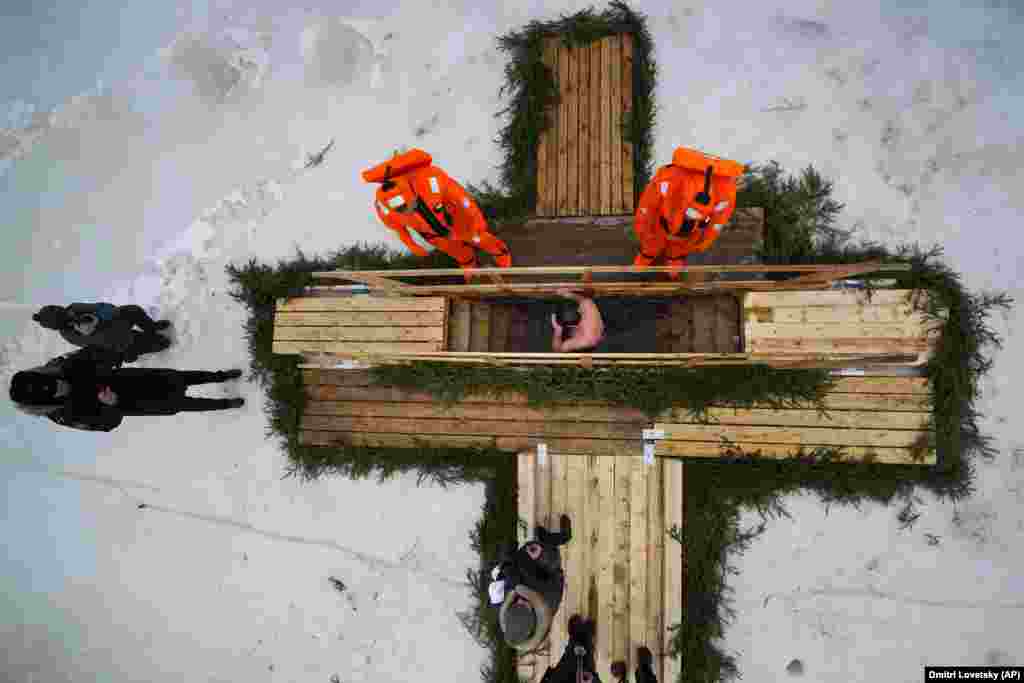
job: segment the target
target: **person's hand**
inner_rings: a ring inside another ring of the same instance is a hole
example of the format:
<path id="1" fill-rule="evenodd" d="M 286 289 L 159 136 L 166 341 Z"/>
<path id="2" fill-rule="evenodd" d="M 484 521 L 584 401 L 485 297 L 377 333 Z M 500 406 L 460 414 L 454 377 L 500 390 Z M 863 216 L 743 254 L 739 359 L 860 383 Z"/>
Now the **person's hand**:
<path id="1" fill-rule="evenodd" d="M 551 318 L 552 326 L 555 332 L 560 339 L 562 332 L 563 328 L 557 321 L 556 314 L 552 313 Z"/>
<path id="2" fill-rule="evenodd" d="M 117 397 L 116 395 L 109 386 L 105 386 L 100 389 L 97 396 L 99 401 L 105 405 L 114 406 L 117 402 Z"/>

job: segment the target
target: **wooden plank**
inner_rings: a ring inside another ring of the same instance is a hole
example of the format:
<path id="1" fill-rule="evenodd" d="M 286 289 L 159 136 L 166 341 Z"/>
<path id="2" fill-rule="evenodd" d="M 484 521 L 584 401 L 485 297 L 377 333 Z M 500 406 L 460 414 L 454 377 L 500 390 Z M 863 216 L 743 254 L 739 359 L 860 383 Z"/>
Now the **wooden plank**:
<path id="1" fill-rule="evenodd" d="M 600 571 L 600 556 L 599 535 L 603 510 L 600 504 L 600 470 L 602 462 L 609 459 L 594 455 L 589 455 L 582 458 L 586 463 L 583 521 L 579 542 L 583 555 L 579 570 L 581 594 L 581 603 L 584 607 L 583 612 L 587 618 L 592 619 L 597 626 L 595 642 L 595 663 L 601 660 L 599 642 L 604 635 L 600 631 L 604 628 L 599 620 L 601 597 L 598 592 L 598 579 Z"/>
<path id="2" fill-rule="evenodd" d="M 453 301 L 451 305 L 451 313 L 449 319 L 449 326 L 448 337 L 451 351 L 469 351 L 471 332 L 471 303 L 466 301 Z"/>
<path id="3" fill-rule="evenodd" d="M 610 108 L 611 72 L 615 64 L 610 39 L 606 37 L 600 41 L 602 53 L 602 69 L 600 90 L 601 122 L 601 133 L 598 141 L 601 155 L 600 170 L 600 204 L 599 215 L 607 215 L 611 213 L 611 113 Z"/>
<path id="4" fill-rule="evenodd" d="M 551 481 L 552 474 L 551 463 L 551 453 L 542 459 L 538 455 L 537 460 L 536 495 L 537 515 L 538 523 L 543 524 L 547 529 L 557 530 L 559 526 L 559 516 L 552 514 Z"/>
<path id="5" fill-rule="evenodd" d="M 577 166 L 578 172 L 576 202 L 577 215 L 589 215 L 588 184 L 591 180 L 591 175 L 589 166 L 592 141 L 590 126 L 590 57 L 591 51 L 589 46 L 583 46 L 576 49 L 578 76 L 576 83 L 576 94 L 578 129 Z"/>
<path id="6" fill-rule="evenodd" d="M 301 312 L 370 311 L 407 312 L 418 312 L 443 311 L 444 298 L 440 296 L 422 297 L 418 296 L 398 297 L 384 297 L 362 294 L 344 297 L 298 297 L 277 303 L 276 314 Z"/>
<path id="7" fill-rule="evenodd" d="M 421 402 L 354 400 L 330 400 L 336 392 L 335 387 L 307 387 L 306 395 L 320 400 L 314 405 L 307 406 L 306 413 L 315 414 L 375 417 L 438 418 L 446 419 L 567 422 L 579 423 L 582 430 L 590 429 L 590 425 L 603 422 L 643 424 L 648 420 L 640 410 L 610 406 L 581 406 L 574 404 L 565 404 L 552 408 L 531 408 L 525 405 L 511 405 L 497 401 L 486 403 L 472 403 L 460 402 L 450 406 L 437 402 Z M 815 414 L 814 410 L 789 412 Z M 680 409 L 678 416 L 683 418 L 684 412 Z M 744 419 L 728 416 L 722 419 Z M 914 413 L 900 413 L 905 416 Z"/>
<path id="8" fill-rule="evenodd" d="M 484 434 L 498 436 L 530 436 L 538 438 L 570 438 L 635 440 L 634 447 L 640 445 L 640 431 L 647 423 L 589 423 L 581 424 L 569 422 L 484 420 L 472 420 L 460 418 L 403 418 L 338 415 L 305 414 L 302 419 L 302 429 L 319 430 L 385 432 L 416 434 Z M 673 428 L 685 432 L 686 425 L 681 425 Z M 743 430 L 743 426 L 729 429 Z M 751 428 L 749 430 L 770 428 Z"/>
<path id="9" fill-rule="evenodd" d="M 414 312 L 374 311 L 336 311 L 334 312 L 313 312 L 277 313 L 274 318 L 275 331 L 277 327 L 318 326 L 401 326 L 405 327 L 422 326 L 437 326 L 444 322 L 444 311 Z"/>
<path id="10" fill-rule="evenodd" d="M 555 216 L 566 216 L 568 209 L 568 166 L 569 132 L 568 106 L 569 96 L 569 49 L 559 42 L 558 49 L 559 71 L 559 87 L 560 103 L 558 108 L 559 116 L 558 147 L 558 186 L 557 203 Z"/>
<path id="11" fill-rule="evenodd" d="M 744 303 L 745 310 L 760 308 L 804 307 L 829 307 L 849 305 L 898 305 L 907 303 L 913 290 L 877 289 L 869 301 L 866 292 L 857 290 L 824 290 L 812 292 L 792 291 L 764 292 L 750 292 Z"/>
<path id="12" fill-rule="evenodd" d="M 566 576 L 573 576 L 567 582 L 564 608 L 568 615 L 579 614 L 586 617 L 586 590 L 587 584 L 584 560 L 586 540 L 585 532 L 586 524 L 587 462 L 590 456 L 569 456 L 568 461 L 568 477 L 569 513 L 575 529 L 580 533 L 579 537 L 565 547 L 567 556 Z"/>
<path id="13" fill-rule="evenodd" d="M 642 456 L 636 456 L 631 459 L 630 501 L 629 596 L 629 638 L 627 651 L 630 663 L 629 670 L 634 670 L 636 666 L 635 653 L 638 647 L 646 644 L 648 618 L 646 594 L 648 575 L 647 559 L 648 527 L 647 476 L 651 467 L 643 463 Z"/>
<path id="14" fill-rule="evenodd" d="M 744 320 L 753 323 L 799 324 L 830 323 L 877 323 L 927 325 L 927 321 L 922 313 L 916 313 L 910 304 L 888 304 L 854 305 L 847 305 L 763 307 L 744 309 Z"/>
<path id="15" fill-rule="evenodd" d="M 715 353 L 715 302 L 713 297 L 692 297 L 691 304 L 693 317 L 691 326 L 692 332 L 692 347 L 694 353 Z"/>
<path id="16" fill-rule="evenodd" d="M 551 137 L 549 128 L 540 134 L 537 144 L 536 168 L 537 182 L 537 200 L 535 210 L 535 214 L 539 216 L 550 216 L 549 211 L 547 190 L 548 152 Z M 542 63 L 546 66 L 550 66 L 550 40 L 545 40 L 542 49 Z"/>
<path id="17" fill-rule="evenodd" d="M 580 145 L 579 132 L 579 99 L 578 90 L 579 66 L 577 57 L 578 49 L 571 47 L 566 49 L 568 60 L 567 74 L 568 78 L 567 89 L 567 99 L 565 104 L 567 128 L 566 143 L 567 171 L 567 186 L 565 210 L 564 215 L 579 215 L 578 193 L 579 189 L 579 149 Z"/>
<path id="18" fill-rule="evenodd" d="M 622 91 L 621 87 L 622 67 L 621 59 L 622 51 L 621 33 L 608 37 L 610 46 L 609 89 L 605 94 L 609 100 L 610 122 L 610 142 L 609 153 L 610 168 L 609 173 L 610 183 L 609 212 L 613 214 L 623 213 L 623 206 L 622 187 L 623 183 L 622 162 L 622 136 L 621 132 L 622 116 Z"/>
<path id="19" fill-rule="evenodd" d="M 621 110 L 624 121 L 629 121 L 633 111 L 633 85 L 634 51 L 633 34 L 627 33 L 622 35 L 622 54 L 621 58 L 622 70 L 621 82 L 622 104 Z M 622 202 L 622 213 L 631 214 L 635 212 L 635 188 L 634 147 L 628 140 L 623 139 L 622 158 L 623 195 Z"/>
<path id="20" fill-rule="evenodd" d="M 470 351 L 488 351 L 489 334 L 490 326 L 490 305 L 485 302 L 473 302 L 471 305 L 471 320 Z"/>
<path id="21" fill-rule="evenodd" d="M 648 506 L 647 568 L 648 567 L 646 596 L 647 602 L 647 618 L 645 642 L 656 658 L 662 655 L 662 633 L 664 614 L 663 559 L 665 544 L 665 513 L 663 501 L 663 476 L 665 460 L 659 458 L 652 467 L 648 467 L 646 502 Z"/>
<path id="22" fill-rule="evenodd" d="M 616 504 L 615 487 L 615 469 L 618 458 L 598 458 L 598 492 L 601 514 L 598 532 L 597 557 L 598 613 L 595 617 L 595 621 L 599 626 L 596 647 L 598 651 L 597 663 L 601 671 L 607 671 L 613 659 L 613 644 L 616 638 L 613 615 L 614 607 L 613 571 L 615 563 L 615 536 L 617 525 L 617 518 L 627 513 Z"/>
<path id="23" fill-rule="evenodd" d="M 756 410 L 721 408 L 710 408 L 707 415 L 722 425 L 747 425 L 809 427 L 813 426 L 840 429 L 867 429 L 912 430 L 919 431 L 927 428 L 930 414 L 926 412 L 886 412 L 863 410 L 853 410 L 828 412 L 824 417 L 815 410 Z M 695 423 L 684 409 L 676 408 L 666 412 L 660 419 L 667 422 L 684 423 Z"/>
<path id="24" fill-rule="evenodd" d="M 518 515 L 520 521 L 517 525 L 517 541 L 520 546 L 532 538 L 534 528 L 537 522 L 536 509 L 536 497 L 535 488 L 536 482 L 535 461 L 536 455 L 531 451 L 525 451 L 518 454 L 517 459 L 518 505 Z"/>
<path id="25" fill-rule="evenodd" d="M 630 439 L 572 438 L 567 438 L 548 436 L 518 435 L 514 436 L 496 436 L 494 442 L 496 448 L 506 451 L 515 451 L 534 448 L 541 442 L 546 443 L 550 449 L 566 455 L 591 455 L 618 457 L 634 451 L 638 448 L 638 441 Z"/>
<path id="26" fill-rule="evenodd" d="M 561 125 L 561 102 L 556 102 L 553 106 L 550 113 L 551 119 L 551 125 L 548 149 L 548 216 L 557 216 L 557 206 L 559 171 L 560 164 L 559 159 L 559 145 Z M 557 89 L 560 76 L 558 38 L 549 38 L 546 42 L 549 53 L 549 62 Z"/>
<path id="27" fill-rule="evenodd" d="M 602 81 L 606 66 L 604 62 L 602 40 L 591 42 L 587 49 L 590 54 L 589 116 L 590 120 L 589 130 L 590 136 L 588 146 L 590 150 L 586 207 L 588 215 L 599 215 L 601 199 L 601 174 L 602 144 L 605 137 L 602 123 Z"/>
<path id="28" fill-rule="evenodd" d="M 668 534 L 673 527 L 683 529 L 683 480 L 684 472 L 682 463 L 677 461 L 665 461 L 663 484 L 665 512 L 664 595 L 664 627 L 662 631 L 663 642 L 664 681 L 678 681 L 681 664 L 679 660 L 666 656 L 670 649 L 671 634 L 668 627 L 682 625 L 683 615 L 683 592 L 685 588 L 683 583 L 682 562 L 683 547 Z"/>
<path id="29" fill-rule="evenodd" d="M 507 352 L 509 349 L 508 343 L 509 339 L 509 329 L 511 321 L 511 312 L 508 305 L 494 304 L 491 307 L 491 312 L 490 331 L 488 345 L 488 350 L 494 352 Z"/>
<path id="30" fill-rule="evenodd" d="M 322 385 L 326 385 L 342 387 L 365 387 L 371 385 L 371 376 L 369 370 L 341 370 L 306 369 L 301 371 L 302 380 L 306 390 L 316 390 Z"/>
<path id="31" fill-rule="evenodd" d="M 861 393 L 884 394 L 914 394 L 927 395 L 929 391 L 926 377 L 851 377 L 838 377 L 829 393 Z"/>
<path id="32" fill-rule="evenodd" d="M 561 514 L 569 514 L 575 527 L 575 521 L 569 508 L 568 483 L 568 462 L 572 458 L 559 451 L 549 451 L 549 457 L 551 465 L 551 518 L 557 520 Z M 561 655 L 567 641 L 567 626 L 569 614 L 564 605 L 555 614 L 550 632 L 550 651 L 552 659 L 556 661 Z M 566 575 L 570 576 L 567 570 Z"/>
<path id="33" fill-rule="evenodd" d="M 883 464 L 910 464 L 933 465 L 937 462 L 935 450 L 931 448 L 913 449 L 915 448 L 860 445 L 858 446 L 844 446 L 844 461 L 849 462 L 871 461 Z M 659 441 L 656 447 L 656 456 L 668 456 L 710 458 L 718 458 L 724 454 L 720 443 L 709 441 Z M 761 457 L 775 459 L 785 459 L 795 455 L 799 447 L 795 444 L 773 444 L 760 442 L 737 440 L 734 445 L 748 453 L 760 452 Z M 810 446 L 805 446 L 805 450 L 810 450 Z"/>
<path id="34" fill-rule="evenodd" d="M 780 338 L 753 336 L 747 338 L 747 352 L 752 353 L 795 352 L 824 353 L 853 353 L 857 352 L 870 353 L 917 353 L 930 350 L 930 343 L 926 338 L 903 337 L 877 337 L 873 338 L 853 337 L 840 337 L 818 338 L 813 337 L 795 338 Z"/>
<path id="35" fill-rule="evenodd" d="M 896 412 L 921 412 L 930 411 L 929 396 L 922 394 L 881 394 L 859 393 L 829 393 L 824 400 L 824 406 L 829 410 L 854 410 Z"/>
<path id="36" fill-rule="evenodd" d="M 666 441 L 719 441 L 721 436 L 735 441 L 816 446 L 821 445 L 857 445 L 887 447 L 908 447 L 929 433 L 924 431 L 872 429 L 839 429 L 824 427 L 788 427 L 733 425 L 700 425 L 657 422 L 654 429 L 664 429 Z"/>
<path id="37" fill-rule="evenodd" d="M 474 271 L 483 274 L 494 273 L 508 275 L 537 274 L 579 274 L 586 270 L 596 273 L 654 272 L 669 272 L 667 267 L 637 268 L 631 265 L 589 266 L 518 266 L 507 268 L 479 268 Z M 687 270 L 696 272 L 797 273 L 826 272 L 834 266 L 828 265 L 804 264 L 791 264 L 777 265 L 763 264 L 747 265 L 714 264 L 688 266 Z M 344 279 L 348 272 L 367 272 L 396 277 L 435 277 L 439 275 L 463 275 L 461 268 L 441 268 L 433 269 L 417 268 L 419 269 L 368 271 L 321 271 L 313 273 L 314 277 L 320 279 Z M 906 272 L 911 269 L 911 264 L 888 264 L 885 271 Z M 857 291 L 828 290 L 819 288 L 812 289 L 824 295 L 843 294 Z M 912 291 L 906 290 L 878 289 L 875 294 L 876 298 L 886 292 Z M 781 295 L 795 293 L 773 289 L 771 291 Z M 772 287 L 785 282 L 771 282 Z M 350 295 L 336 298 L 354 298 Z M 358 297 L 364 297 L 369 295 L 354 295 Z M 738 211 L 751 211 L 747 209 Z"/>
<path id="38" fill-rule="evenodd" d="M 626 457 L 617 464 L 615 471 L 615 505 L 623 511 L 616 516 L 615 545 L 613 572 L 613 607 L 611 617 L 614 627 L 615 639 L 612 645 L 612 661 L 629 660 L 627 653 L 630 637 L 629 606 L 629 581 L 631 561 L 630 553 L 631 493 L 631 481 L 633 460 L 639 457 L 636 453 L 638 449 L 635 445 Z"/>
<path id="39" fill-rule="evenodd" d="M 395 434 L 380 432 L 373 433 L 363 432 L 348 432 L 313 430 L 300 430 L 300 441 L 301 445 L 320 446 L 332 446 L 347 444 L 355 446 L 377 447 L 416 448 L 424 444 L 433 446 L 452 447 L 494 447 L 496 439 L 492 436 L 428 435 Z"/>
<path id="40" fill-rule="evenodd" d="M 350 326 L 340 327 L 330 326 L 274 327 L 274 341 L 308 341 L 329 342 L 333 341 L 346 342 L 436 342 L 439 350 L 443 348 L 444 328 L 439 324 L 433 327 L 423 326 L 408 327 L 394 326 Z"/>
<path id="41" fill-rule="evenodd" d="M 739 334 L 739 317 L 738 304 L 735 298 L 730 296 L 712 296 L 714 315 L 713 319 L 714 329 L 713 337 L 714 341 L 713 348 L 716 352 L 727 353 L 737 352 L 739 344 L 736 338 Z"/>
<path id="42" fill-rule="evenodd" d="M 276 354 L 329 353 L 343 356 L 347 354 L 368 353 L 441 352 L 440 342 L 376 342 L 312 341 L 273 341 L 272 352 Z"/>
<path id="43" fill-rule="evenodd" d="M 843 323 L 750 323 L 749 329 L 753 338 L 760 339 L 841 338 L 871 339 L 876 338 L 918 339 L 924 337 L 925 333 L 918 320 L 893 323 L 854 322 Z"/>

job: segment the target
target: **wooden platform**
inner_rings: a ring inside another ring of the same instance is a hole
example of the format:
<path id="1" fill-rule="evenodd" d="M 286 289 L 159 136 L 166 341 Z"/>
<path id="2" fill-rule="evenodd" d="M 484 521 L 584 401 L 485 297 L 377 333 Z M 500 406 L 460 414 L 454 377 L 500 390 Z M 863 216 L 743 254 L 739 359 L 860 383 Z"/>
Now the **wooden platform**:
<path id="1" fill-rule="evenodd" d="M 547 38 L 544 44 L 543 60 L 554 76 L 560 100 L 549 113 L 551 125 L 539 138 L 537 151 L 537 178 L 538 198 L 536 212 L 537 216 L 558 216 L 631 214 L 634 209 L 634 147 L 623 139 L 622 124 L 633 107 L 633 35 L 621 34 L 601 39 L 583 47 L 566 47 L 559 38 Z"/>
<path id="2" fill-rule="evenodd" d="M 642 453 L 642 430 L 653 427 L 667 433 L 655 450 L 660 456 L 721 457 L 721 436 L 751 451 L 760 449 L 766 457 L 784 457 L 799 450 L 820 445 L 847 446 L 850 460 L 874 459 L 879 462 L 934 464 L 935 454 L 930 442 L 928 396 L 924 378 L 902 377 L 842 377 L 826 399 L 827 414 L 823 416 L 811 409 L 778 411 L 765 404 L 745 411 L 716 406 L 711 413 L 718 424 L 697 424 L 681 409 L 669 411 L 652 423 L 638 410 L 596 402 L 561 403 L 545 408 L 528 408 L 526 397 L 515 392 L 496 396 L 474 395 L 448 409 L 429 394 L 393 387 L 370 387 L 367 371 L 306 369 L 303 375 L 308 402 L 300 427 L 300 443 L 325 446 L 341 444 L 412 447 L 419 441 L 442 446 L 491 446 L 511 453 L 534 449 L 542 442 L 554 452 L 578 455 L 632 457 Z"/>
<path id="3" fill-rule="evenodd" d="M 562 550 L 567 582 L 564 598 L 546 642 L 534 653 L 518 657 L 518 674 L 532 683 L 539 680 L 548 666 L 556 664 L 568 640 L 567 625 L 570 616 L 577 613 L 594 619 L 597 630 L 595 641 L 597 673 L 606 681 L 611 681 L 610 664 L 624 659 L 632 681 L 637 646 L 645 645 L 653 651 L 658 681 L 676 682 L 680 663 L 667 656 L 670 637 L 668 627 L 682 622 L 683 592 L 683 548 L 667 534 L 670 528 L 683 525 L 683 464 L 677 461 L 657 459 L 653 465 L 644 465 L 641 456 L 613 458 L 548 453 L 545 459 L 534 451 L 518 454 L 520 542 L 525 542 L 536 523 L 557 530 L 561 513 L 569 514 L 573 524 L 573 538 Z"/>
<path id="4" fill-rule="evenodd" d="M 274 321 L 273 354 L 367 352 L 440 351 L 446 348 L 446 332 L 447 300 L 443 297 L 387 297 L 356 295 L 344 297 L 300 297 L 278 303 Z"/>
<path id="5" fill-rule="evenodd" d="M 767 352 L 807 351 L 847 353 L 862 352 L 916 352 L 920 354 L 918 364 L 925 363 L 935 336 L 929 330 L 924 317 L 911 302 L 912 290 L 878 290 L 869 298 L 865 291 L 855 290 L 813 292 L 748 292 L 743 295 L 745 350 L 749 352 Z"/>

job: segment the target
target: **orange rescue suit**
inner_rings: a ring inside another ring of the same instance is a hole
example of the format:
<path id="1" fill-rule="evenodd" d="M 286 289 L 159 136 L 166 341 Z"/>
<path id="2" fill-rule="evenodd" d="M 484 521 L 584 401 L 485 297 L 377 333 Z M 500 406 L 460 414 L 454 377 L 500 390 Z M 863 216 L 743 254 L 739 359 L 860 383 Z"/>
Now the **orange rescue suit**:
<path id="1" fill-rule="evenodd" d="M 474 246 L 492 254 L 499 267 L 511 267 L 511 256 L 506 244 L 490 233 L 485 219 L 479 208 L 463 187 L 438 167 L 431 165 L 432 157 L 420 149 L 413 149 L 363 172 L 364 181 L 382 183 L 376 193 L 375 209 L 381 221 L 397 233 L 402 242 L 415 254 L 422 257 L 428 252 L 413 240 L 409 230 L 417 232 L 424 240 L 450 256 L 466 269 L 478 266 Z"/>
<path id="2" fill-rule="evenodd" d="M 640 252 L 633 261 L 635 266 L 651 266 L 663 253 L 669 266 L 684 266 L 687 254 L 702 252 L 710 248 L 733 213 L 735 206 L 738 177 L 744 172 L 742 164 L 681 147 L 674 151 L 672 163 L 659 169 L 641 196 L 635 216 L 635 232 L 641 244 Z"/>

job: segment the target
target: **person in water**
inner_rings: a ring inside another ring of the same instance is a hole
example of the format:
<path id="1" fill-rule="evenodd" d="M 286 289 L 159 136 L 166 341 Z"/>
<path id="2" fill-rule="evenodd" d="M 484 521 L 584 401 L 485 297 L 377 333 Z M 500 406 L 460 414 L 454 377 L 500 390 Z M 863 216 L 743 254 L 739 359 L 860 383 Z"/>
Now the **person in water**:
<path id="1" fill-rule="evenodd" d="M 657 317 L 657 302 L 638 298 L 612 297 L 593 299 L 582 296 L 568 289 L 560 289 L 557 293 L 570 301 L 561 303 L 550 317 L 552 330 L 551 348 L 552 352 L 633 353 L 653 353 L 657 351 L 654 325 Z"/>

